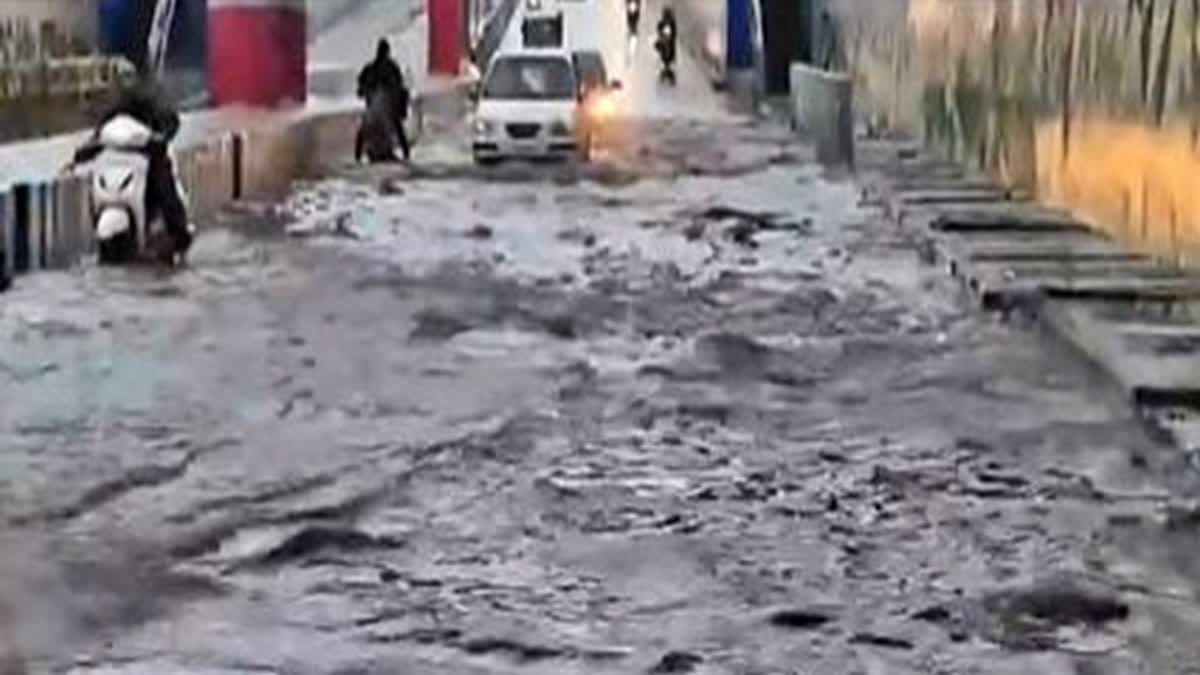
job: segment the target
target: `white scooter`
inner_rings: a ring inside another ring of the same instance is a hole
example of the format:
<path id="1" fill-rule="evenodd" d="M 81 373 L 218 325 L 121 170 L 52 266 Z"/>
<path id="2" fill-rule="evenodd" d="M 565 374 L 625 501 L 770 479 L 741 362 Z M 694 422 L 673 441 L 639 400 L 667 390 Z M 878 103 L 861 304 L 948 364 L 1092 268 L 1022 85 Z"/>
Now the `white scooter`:
<path id="1" fill-rule="evenodd" d="M 100 129 L 94 142 L 101 148 L 100 153 L 90 162 L 94 164 L 91 181 L 91 206 L 100 264 L 109 265 L 127 264 L 148 259 L 173 265 L 181 261 L 174 251 L 161 214 L 148 222 L 145 204 L 149 161 L 141 151 L 154 139 L 154 132 L 131 116 L 118 115 Z M 186 211 L 189 205 L 187 193 L 176 177 L 176 186 Z M 189 223 L 189 230 L 195 230 Z"/>

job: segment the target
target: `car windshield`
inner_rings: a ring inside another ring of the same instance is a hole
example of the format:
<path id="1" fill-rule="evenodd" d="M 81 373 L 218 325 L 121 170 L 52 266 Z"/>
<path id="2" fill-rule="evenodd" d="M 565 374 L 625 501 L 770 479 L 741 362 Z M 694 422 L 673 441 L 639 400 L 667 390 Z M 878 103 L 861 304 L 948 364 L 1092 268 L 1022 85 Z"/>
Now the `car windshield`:
<path id="1" fill-rule="evenodd" d="M 522 23 L 522 38 L 524 46 L 529 48 L 550 47 L 561 47 L 563 40 L 563 23 L 561 15 L 550 17 L 525 18 Z"/>
<path id="2" fill-rule="evenodd" d="M 608 82 L 602 56 L 598 53 L 592 52 L 578 52 L 573 55 L 576 70 L 582 86 L 589 89 L 597 87 L 602 87 Z"/>
<path id="3" fill-rule="evenodd" d="M 485 83 L 482 93 L 482 98 L 506 100 L 554 100 L 573 99 L 575 95 L 575 79 L 568 61 L 564 58 L 531 56 L 502 58 L 496 61 Z"/>

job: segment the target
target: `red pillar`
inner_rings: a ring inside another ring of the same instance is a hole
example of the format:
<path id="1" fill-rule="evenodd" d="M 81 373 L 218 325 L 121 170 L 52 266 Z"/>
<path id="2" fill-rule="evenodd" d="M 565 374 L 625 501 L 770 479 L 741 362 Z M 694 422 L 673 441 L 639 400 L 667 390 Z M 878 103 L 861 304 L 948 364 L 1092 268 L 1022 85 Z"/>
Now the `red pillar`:
<path id="1" fill-rule="evenodd" d="M 306 0 L 208 0 L 209 72 L 210 90 L 214 105 L 242 104 L 269 107 L 291 102 L 299 104 L 305 102 L 307 91 L 307 33 Z"/>
<path id="2" fill-rule="evenodd" d="M 465 56 L 464 46 L 466 39 L 464 28 L 465 10 L 465 0 L 427 0 L 428 22 L 428 61 L 430 74 L 458 75 L 460 64 Z"/>

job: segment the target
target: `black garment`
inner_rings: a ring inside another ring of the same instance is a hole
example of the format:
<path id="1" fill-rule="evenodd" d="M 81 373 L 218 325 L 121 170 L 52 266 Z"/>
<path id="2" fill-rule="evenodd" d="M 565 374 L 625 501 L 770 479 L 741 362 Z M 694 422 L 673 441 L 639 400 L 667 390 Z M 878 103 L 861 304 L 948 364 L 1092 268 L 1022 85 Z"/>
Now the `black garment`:
<path id="1" fill-rule="evenodd" d="M 400 150 L 404 156 L 404 160 L 408 160 L 412 152 L 408 143 L 408 134 L 404 129 L 404 119 L 392 119 L 392 129 L 396 134 L 397 141 L 400 142 Z M 359 130 L 354 132 L 354 161 L 358 162 L 362 160 L 362 155 L 366 154 L 366 119 L 364 118 L 359 125 Z M 393 155 L 389 161 L 396 161 Z"/>
<path id="2" fill-rule="evenodd" d="M 96 157 L 103 149 L 98 142 L 99 130 L 118 115 L 128 115 L 150 128 L 159 136 L 142 150 L 148 161 L 145 206 L 147 220 L 161 212 L 166 229 L 174 241 L 176 252 L 183 253 L 191 246 L 192 237 L 188 230 L 186 209 L 178 192 L 172 163 L 167 151 L 169 141 L 176 135 L 180 124 L 178 114 L 170 107 L 162 103 L 161 99 L 151 87 L 144 85 L 123 91 L 117 102 L 105 112 L 96 128 L 92 139 L 76 151 L 74 158 L 75 163 L 87 162 Z"/>
<path id="3" fill-rule="evenodd" d="M 404 160 L 410 159 L 411 151 L 410 146 L 402 120 L 394 127 Z M 364 131 L 361 125 L 356 133 L 355 144 L 355 160 L 360 162 L 365 150 L 365 142 Z"/>
<path id="4" fill-rule="evenodd" d="M 385 40 L 381 40 L 378 45 L 376 58 L 362 69 L 358 77 L 358 96 L 365 100 L 369 94 L 378 89 L 383 89 L 388 95 L 393 107 L 396 133 L 405 159 L 410 157 L 410 147 L 404 128 L 410 100 L 410 94 L 400 68 L 391 57 L 390 44 Z M 356 156 L 358 156 L 361 142 L 361 131 L 356 140 Z"/>
<path id="5" fill-rule="evenodd" d="M 673 13 L 668 9 L 665 10 L 656 27 L 657 34 L 656 47 L 661 59 L 667 64 L 672 64 L 675 60 L 678 32 L 677 24 Z M 669 38 L 664 38 L 665 30 L 669 27 L 670 31 Z"/>

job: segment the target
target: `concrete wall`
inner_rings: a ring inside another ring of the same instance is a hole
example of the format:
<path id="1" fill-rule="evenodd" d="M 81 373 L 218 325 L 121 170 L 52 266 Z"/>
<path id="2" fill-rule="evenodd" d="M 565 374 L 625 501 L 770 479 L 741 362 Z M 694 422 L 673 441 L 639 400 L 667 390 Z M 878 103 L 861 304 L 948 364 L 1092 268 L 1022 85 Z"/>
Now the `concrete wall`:
<path id="1" fill-rule="evenodd" d="M 1200 197 L 1195 178 L 1200 159 L 1200 16 L 1195 3 L 1181 0 L 1131 3 L 1126 0 L 1066 0 L 1054 3 L 1005 0 L 838 0 L 861 108 L 874 116 L 874 126 L 911 132 L 948 157 L 986 171 L 1001 184 L 1026 190 L 1105 229 L 1108 233 L 1156 251 L 1184 255 L 1200 249 Z"/>

